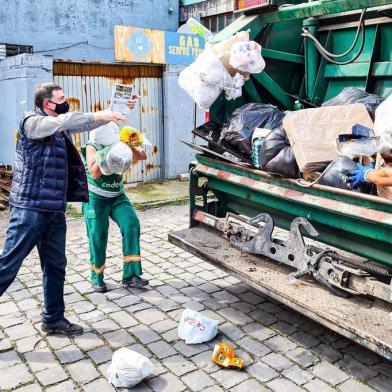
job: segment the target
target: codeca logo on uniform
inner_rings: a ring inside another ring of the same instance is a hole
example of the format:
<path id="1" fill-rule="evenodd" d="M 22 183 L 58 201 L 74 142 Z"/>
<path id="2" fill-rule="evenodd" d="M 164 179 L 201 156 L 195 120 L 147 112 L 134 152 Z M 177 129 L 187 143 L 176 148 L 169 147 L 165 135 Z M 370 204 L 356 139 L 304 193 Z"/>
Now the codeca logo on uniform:
<path id="1" fill-rule="evenodd" d="M 119 182 L 115 182 L 111 184 L 105 183 L 107 184 L 103 183 L 102 186 L 104 188 L 116 188 L 120 186 L 120 183 Z"/>

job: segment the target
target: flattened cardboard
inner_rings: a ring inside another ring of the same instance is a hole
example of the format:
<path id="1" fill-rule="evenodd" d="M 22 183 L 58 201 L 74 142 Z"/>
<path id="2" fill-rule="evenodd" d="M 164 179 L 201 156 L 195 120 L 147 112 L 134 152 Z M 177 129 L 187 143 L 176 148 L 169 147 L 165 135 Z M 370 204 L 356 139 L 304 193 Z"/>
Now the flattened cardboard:
<path id="1" fill-rule="evenodd" d="M 373 129 L 373 122 L 366 109 L 365 105 L 361 104 L 352 104 L 350 105 L 325 107 L 306 109 L 288 113 L 282 122 L 285 129 L 301 172 L 317 171 L 322 169 L 331 162 L 338 157 L 335 145 L 335 139 L 340 134 L 352 134 L 352 127 L 356 124 L 360 124 Z"/>

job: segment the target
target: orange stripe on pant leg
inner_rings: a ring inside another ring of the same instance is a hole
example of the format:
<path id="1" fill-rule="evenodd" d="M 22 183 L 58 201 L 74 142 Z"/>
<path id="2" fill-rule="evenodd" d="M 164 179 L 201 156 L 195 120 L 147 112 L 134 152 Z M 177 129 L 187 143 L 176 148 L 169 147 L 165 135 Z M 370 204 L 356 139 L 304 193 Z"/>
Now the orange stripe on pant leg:
<path id="1" fill-rule="evenodd" d="M 92 271 L 96 273 L 98 275 L 99 275 L 103 274 L 105 267 L 105 265 L 104 265 L 100 267 L 95 267 L 94 265 L 90 265 L 92 266 L 90 267 Z"/>
<path id="2" fill-rule="evenodd" d="M 129 256 L 124 256 L 123 259 L 125 263 L 130 262 L 141 262 L 141 256 L 139 255 L 127 255 Z"/>

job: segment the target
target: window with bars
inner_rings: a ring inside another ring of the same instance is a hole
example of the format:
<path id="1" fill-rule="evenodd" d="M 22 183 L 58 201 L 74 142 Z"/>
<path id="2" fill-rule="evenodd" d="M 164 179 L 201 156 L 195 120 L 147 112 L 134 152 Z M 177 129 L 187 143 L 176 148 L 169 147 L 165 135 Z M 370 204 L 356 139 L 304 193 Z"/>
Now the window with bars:
<path id="1" fill-rule="evenodd" d="M 201 19 L 201 23 L 212 32 L 214 33 L 222 30 L 240 16 L 240 14 L 227 13 L 223 14 L 215 15 L 207 17 Z"/>
<path id="2" fill-rule="evenodd" d="M 24 53 L 33 53 L 33 46 L 24 45 L 6 44 L 1 44 L 0 42 L 0 45 L 5 46 L 6 56 L 7 57 L 13 56 Z"/>

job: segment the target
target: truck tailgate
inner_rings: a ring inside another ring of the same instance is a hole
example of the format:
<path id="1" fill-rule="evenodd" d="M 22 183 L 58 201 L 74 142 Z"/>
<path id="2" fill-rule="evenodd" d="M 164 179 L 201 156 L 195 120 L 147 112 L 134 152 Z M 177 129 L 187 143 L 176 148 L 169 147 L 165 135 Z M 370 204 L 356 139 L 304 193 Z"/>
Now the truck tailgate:
<path id="1" fill-rule="evenodd" d="M 382 301 L 369 299 L 363 297 L 341 298 L 332 294 L 316 282 L 310 279 L 302 278 L 298 285 L 289 285 L 287 279 L 291 269 L 267 259 L 246 254 L 232 248 L 229 243 L 219 232 L 204 226 L 199 226 L 169 233 L 169 241 L 192 254 L 201 258 L 243 281 L 263 293 L 289 307 L 388 359 L 392 361 L 392 320 L 390 316 L 392 306 Z"/>

